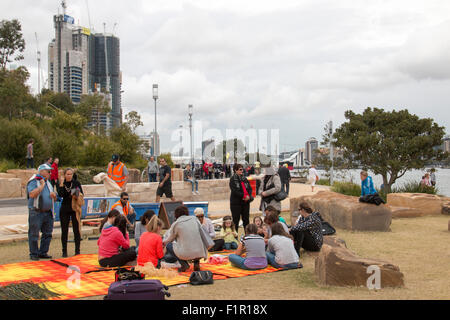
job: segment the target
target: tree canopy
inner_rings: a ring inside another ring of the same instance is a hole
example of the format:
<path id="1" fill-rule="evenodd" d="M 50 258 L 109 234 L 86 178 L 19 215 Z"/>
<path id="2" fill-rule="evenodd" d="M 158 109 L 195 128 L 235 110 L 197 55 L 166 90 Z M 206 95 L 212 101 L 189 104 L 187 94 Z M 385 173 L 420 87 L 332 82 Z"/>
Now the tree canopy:
<path id="1" fill-rule="evenodd" d="M 2 20 L 0 23 L 0 69 L 5 69 L 7 64 L 14 61 L 19 61 L 24 59 L 23 53 L 25 49 L 25 41 L 22 34 L 21 29 L 21 23 L 16 19 L 10 20 Z M 11 60 L 14 55 L 16 55 L 13 60 Z"/>

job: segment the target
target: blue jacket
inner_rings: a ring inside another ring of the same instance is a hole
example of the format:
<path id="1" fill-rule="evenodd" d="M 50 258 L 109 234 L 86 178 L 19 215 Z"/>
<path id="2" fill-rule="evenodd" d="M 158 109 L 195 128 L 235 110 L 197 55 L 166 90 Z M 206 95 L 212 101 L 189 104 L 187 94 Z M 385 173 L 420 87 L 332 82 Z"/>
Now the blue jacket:
<path id="1" fill-rule="evenodd" d="M 374 194 L 377 193 L 377 192 L 374 187 L 372 179 L 369 175 L 365 180 L 361 182 L 361 196 Z"/>

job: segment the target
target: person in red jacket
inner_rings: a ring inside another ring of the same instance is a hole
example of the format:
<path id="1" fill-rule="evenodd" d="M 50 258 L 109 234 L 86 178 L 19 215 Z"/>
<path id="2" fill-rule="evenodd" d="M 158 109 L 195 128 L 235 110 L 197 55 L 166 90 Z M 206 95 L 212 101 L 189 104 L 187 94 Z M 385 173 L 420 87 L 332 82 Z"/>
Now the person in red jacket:
<path id="1" fill-rule="evenodd" d="M 50 181 L 53 187 L 58 184 L 59 178 L 59 170 L 58 172 L 59 159 L 57 158 L 55 158 L 51 166 L 52 168 L 50 177 Z"/>
<path id="2" fill-rule="evenodd" d="M 117 267 L 126 265 L 127 263 L 136 259 L 136 251 L 135 247 L 130 247 L 129 238 L 127 231 L 127 220 L 122 214 L 116 217 L 113 225 L 104 227 L 99 238 L 97 243 L 98 247 L 98 256 L 99 264 L 103 267 Z"/>
<path id="3" fill-rule="evenodd" d="M 164 255 L 162 238 L 160 234 L 163 224 L 161 220 L 155 215 L 154 215 L 146 225 L 147 232 L 145 232 L 141 235 L 139 247 L 138 251 L 137 264 L 140 266 L 145 266 L 146 263 L 151 262 L 155 267 L 159 269 L 161 261 Z"/>

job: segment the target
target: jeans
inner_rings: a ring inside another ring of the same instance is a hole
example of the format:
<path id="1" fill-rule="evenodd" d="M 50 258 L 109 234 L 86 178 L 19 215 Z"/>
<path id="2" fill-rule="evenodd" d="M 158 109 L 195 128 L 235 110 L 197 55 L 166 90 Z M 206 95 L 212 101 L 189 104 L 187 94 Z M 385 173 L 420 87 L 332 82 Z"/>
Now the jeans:
<path id="1" fill-rule="evenodd" d="M 157 173 L 150 173 L 148 174 L 149 180 L 149 182 L 157 182 Z"/>
<path id="2" fill-rule="evenodd" d="M 47 212 L 39 212 L 33 209 L 29 209 L 29 215 L 28 222 L 29 226 L 28 235 L 29 248 L 30 252 L 30 257 L 36 257 L 47 254 L 49 250 L 50 244 L 52 237 L 54 220 L 53 215 L 51 211 Z M 40 231 L 42 234 L 40 244 L 40 248 L 38 244 Z"/>
<path id="3" fill-rule="evenodd" d="M 190 182 L 192 186 L 192 192 L 194 192 L 194 181 L 192 180 L 187 179 L 183 180 L 186 182 Z M 198 191 L 198 182 L 199 181 L 195 180 L 195 191 Z"/>
<path id="4" fill-rule="evenodd" d="M 247 270 L 251 270 L 245 266 L 244 261 L 245 263 L 245 258 L 244 258 L 240 256 L 235 254 L 231 254 L 230 256 L 229 254 L 229 261 L 232 265 L 241 269 Z"/>
<path id="5" fill-rule="evenodd" d="M 289 196 L 289 190 L 290 186 L 289 181 L 285 182 L 282 181 L 281 184 L 282 184 L 282 188 L 281 191 L 286 192 Z"/>
<path id="6" fill-rule="evenodd" d="M 225 250 L 236 250 L 238 247 L 237 243 L 235 242 L 226 242 L 224 245 Z"/>
<path id="7" fill-rule="evenodd" d="M 276 261 L 275 259 L 275 255 L 271 252 L 266 252 L 266 256 L 269 264 L 278 269 L 294 269 L 298 268 L 298 263 L 292 263 L 283 265 L 279 265 Z"/>
<path id="8" fill-rule="evenodd" d="M 27 158 L 27 169 L 32 168 L 30 169 L 34 168 L 34 158 Z"/>

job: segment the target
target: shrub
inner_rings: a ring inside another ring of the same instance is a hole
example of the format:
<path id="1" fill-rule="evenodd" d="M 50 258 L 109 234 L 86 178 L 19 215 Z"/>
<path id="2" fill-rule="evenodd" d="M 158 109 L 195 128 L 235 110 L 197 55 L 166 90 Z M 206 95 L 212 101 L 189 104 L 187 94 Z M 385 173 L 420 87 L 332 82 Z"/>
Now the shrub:
<path id="1" fill-rule="evenodd" d="M 330 186 L 330 180 L 328 179 L 319 179 L 316 183 L 316 185 Z"/>
<path id="2" fill-rule="evenodd" d="M 0 160 L 0 172 L 5 172 L 8 170 L 12 169 L 16 169 L 20 167 L 19 164 L 15 163 L 16 162 L 9 160 L 4 159 Z"/>
<path id="3" fill-rule="evenodd" d="M 331 189 L 334 192 L 340 193 L 345 195 L 361 197 L 361 186 L 352 182 L 349 182 L 335 181 Z"/>

